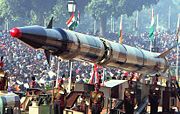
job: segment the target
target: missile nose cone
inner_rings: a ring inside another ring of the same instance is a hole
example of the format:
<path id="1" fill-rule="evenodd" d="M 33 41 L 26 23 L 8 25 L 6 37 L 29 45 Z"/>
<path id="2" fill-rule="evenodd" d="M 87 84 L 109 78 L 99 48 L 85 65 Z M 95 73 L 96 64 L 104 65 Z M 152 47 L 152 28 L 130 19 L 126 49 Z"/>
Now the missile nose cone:
<path id="1" fill-rule="evenodd" d="M 10 30 L 10 35 L 13 37 L 20 38 L 22 35 L 22 33 L 20 29 L 18 28 L 14 28 Z"/>

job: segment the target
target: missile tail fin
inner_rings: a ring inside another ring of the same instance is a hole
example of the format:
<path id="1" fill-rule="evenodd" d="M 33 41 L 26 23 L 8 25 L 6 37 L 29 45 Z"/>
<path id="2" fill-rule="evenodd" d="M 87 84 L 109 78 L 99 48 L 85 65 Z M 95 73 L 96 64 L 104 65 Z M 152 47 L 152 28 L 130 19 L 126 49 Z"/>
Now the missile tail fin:
<path id="1" fill-rule="evenodd" d="M 178 47 L 176 46 L 180 44 L 180 43 L 177 43 L 177 44 L 173 46 L 167 50 L 163 52 L 158 56 L 156 57 L 159 58 L 163 58 L 171 52 L 171 50 L 175 48 L 176 47 Z"/>
<path id="2" fill-rule="evenodd" d="M 50 52 L 47 50 L 43 51 L 45 52 L 45 54 L 47 61 L 50 67 L 51 63 L 51 61 L 50 58 L 51 60 L 50 56 Z"/>
<path id="3" fill-rule="evenodd" d="M 52 16 L 51 20 L 50 20 L 48 25 L 47 28 L 52 28 L 53 24 L 53 18 Z"/>

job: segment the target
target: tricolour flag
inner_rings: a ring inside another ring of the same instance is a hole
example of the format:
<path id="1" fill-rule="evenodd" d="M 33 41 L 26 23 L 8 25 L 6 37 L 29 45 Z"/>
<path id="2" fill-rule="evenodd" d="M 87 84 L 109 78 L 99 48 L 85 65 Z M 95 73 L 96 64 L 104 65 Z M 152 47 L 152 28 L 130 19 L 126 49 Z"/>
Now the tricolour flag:
<path id="1" fill-rule="evenodd" d="M 122 44 L 123 42 L 122 29 L 122 17 L 123 19 L 122 14 L 120 20 L 120 24 L 119 37 L 119 43 Z"/>
<path id="2" fill-rule="evenodd" d="M 149 34 L 149 38 L 151 42 L 152 41 L 154 40 L 154 27 L 155 23 L 154 16 L 154 10 L 152 9 L 151 22 Z"/>
<path id="3" fill-rule="evenodd" d="M 77 28 L 80 22 L 80 12 L 78 11 L 79 12 L 75 12 L 75 17 L 76 19 L 73 27 L 75 28 L 76 26 Z"/>
<path id="4" fill-rule="evenodd" d="M 73 29 L 76 25 L 76 21 L 74 13 L 72 13 L 71 17 L 68 19 L 66 23 L 69 29 L 72 30 L 73 30 Z"/>

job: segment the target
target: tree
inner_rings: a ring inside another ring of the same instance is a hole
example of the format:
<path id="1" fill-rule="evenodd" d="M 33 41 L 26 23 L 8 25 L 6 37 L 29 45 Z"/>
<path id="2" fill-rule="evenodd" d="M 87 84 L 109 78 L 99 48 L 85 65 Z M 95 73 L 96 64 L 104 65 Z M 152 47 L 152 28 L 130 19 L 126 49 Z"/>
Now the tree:
<path id="1" fill-rule="evenodd" d="M 35 15 L 37 15 L 37 18 L 36 18 L 39 25 L 44 25 L 44 20 L 45 20 L 50 16 L 51 16 L 53 9 L 54 6 L 57 5 L 56 2 L 59 0 L 29 0 L 27 1 L 31 1 L 32 7 L 31 11 L 32 10 L 33 10 Z M 64 4 L 57 4 L 59 5 L 63 5 Z"/>
<path id="2" fill-rule="evenodd" d="M 6 3 L 12 15 L 12 17 L 16 22 L 16 23 L 25 25 L 26 24 L 36 24 L 43 25 L 44 23 L 44 21 L 42 21 L 48 15 L 50 15 L 50 13 L 57 0 L 8 0 L 4 3 Z"/>
<path id="3" fill-rule="evenodd" d="M 6 1 L 7 0 L 0 0 L 0 17 L 3 22 L 5 19 L 5 18 L 9 18 L 11 13 L 10 9 Z M 2 22 L 1 23 L 2 25 Z"/>
<path id="4" fill-rule="evenodd" d="M 91 0 L 88 5 L 87 8 L 88 12 L 90 13 L 95 20 L 100 20 L 100 34 L 103 35 L 105 34 L 106 28 L 107 18 L 113 14 L 115 17 L 119 17 L 122 14 L 128 14 L 126 15 L 130 16 L 132 15 L 134 11 L 142 9 L 143 5 L 150 6 L 151 4 L 155 4 L 159 1 L 157 0 L 142 0 L 144 1 L 136 0 L 105 0 Z"/>
<path id="5" fill-rule="evenodd" d="M 83 3 L 82 0 L 75 0 L 77 5 L 77 11 L 78 9 L 81 13 L 81 15 L 84 14 L 85 7 L 89 4 L 87 3 L 91 0 L 83 0 Z"/>
<path id="6" fill-rule="evenodd" d="M 34 11 L 32 10 L 31 9 L 30 14 L 31 21 L 27 22 L 29 26 L 30 25 L 33 25 L 38 23 L 38 18 L 37 20 L 38 17 Z"/>
<path id="7" fill-rule="evenodd" d="M 69 15 L 67 9 L 67 0 L 57 0 L 57 1 L 53 8 L 52 9 L 52 14 L 48 17 L 49 19 L 53 16 L 54 17 L 55 25 L 56 27 L 56 24 L 59 28 L 59 26 L 64 27 L 66 27 L 66 21 L 69 17 Z"/>
<path id="8" fill-rule="evenodd" d="M 112 14 L 108 12 L 111 12 L 111 8 L 110 6 L 112 5 L 108 4 L 107 0 L 97 0 L 99 1 L 95 0 L 93 0 L 88 4 L 87 9 L 88 11 L 92 16 L 95 20 L 99 20 L 100 22 L 100 35 L 104 35 L 104 33 L 106 29 L 106 27 L 107 17 L 111 15 Z"/>

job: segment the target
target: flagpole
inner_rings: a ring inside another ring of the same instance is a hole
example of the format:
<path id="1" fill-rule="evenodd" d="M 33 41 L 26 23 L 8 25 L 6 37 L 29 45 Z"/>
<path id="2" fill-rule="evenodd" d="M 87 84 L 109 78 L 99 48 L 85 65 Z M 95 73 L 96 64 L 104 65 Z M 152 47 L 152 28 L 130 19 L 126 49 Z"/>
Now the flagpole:
<path id="1" fill-rule="evenodd" d="M 179 83 L 179 72 L 178 74 L 179 68 L 179 63 L 178 65 L 179 61 L 179 45 L 177 45 L 177 49 L 176 58 L 176 78 Z M 179 43 L 179 39 L 180 25 L 180 14 L 178 14 L 177 28 L 177 32 L 176 35 L 177 39 L 177 43 Z"/>
<path id="2" fill-rule="evenodd" d="M 151 40 L 150 42 L 150 52 L 152 52 L 152 46 L 153 42 Z"/>
<path id="3" fill-rule="evenodd" d="M 7 18 L 7 32 L 9 29 L 9 23 Z"/>
<path id="4" fill-rule="evenodd" d="M 111 33 L 113 30 L 113 19 L 111 14 Z"/>
<path id="5" fill-rule="evenodd" d="M 136 21 L 136 25 L 135 29 L 138 29 L 138 22 L 139 16 L 139 12 L 137 10 Z"/>
<path id="6" fill-rule="evenodd" d="M 94 36 L 96 33 L 96 20 L 94 18 L 94 26 L 93 28 L 94 32 Z"/>
<path id="7" fill-rule="evenodd" d="M 6 17 L 5 19 L 4 30 L 8 31 L 9 27 L 8 23 L 8 19 Z"/>
<path id="8" fill-rule="evenodd" d="M 72 78 L 72 61 L 70 60 L 68 61 L 69 73 L 69 85 L 68 90 L 69 88 L 68 92 L 70 93 L 71 92 Z M 68 28 L 73 31 L 74 31 L 75 27 L 72 27 L 71 29 L 70 25 Z M 71 16 L 71 18 L 73 14 L 73 17 L 75 12 L 76 11 L 72 12 Z"/>
<path id="9" fill-rule="evenodd" d="M 177 50 L 176 63 L 176 78 L 179 83 L 179 72 L 178 74 L 179 68 L 179 63 L 178 65 L 179 61 L 179 46 L 177 44 Z"/>
<path id="10" fill-rule="evenodd" d="M 112 17 L 113 21 L 112 25 L 113 23 L 113 30 L 112 28 L 113 32 L 112 30 L 113 34 L 115 31 L 115 26 L 114 17 Z"/>
<path id="11" fill-rule="evenodd" d="M 171 24 L 170 26 L 171 21 L 170 23 L 171 19 L 171 6 L 169 6 L 168 17 L 168 27 L 169 31 L 170 29 Z"/>
<path id="12" fill-rule="evenodd" d="M 156 27 L 156 31 L 158 31 L 159 27 L 159 17 L 157 13 L 157 18 Z"/>
<path id="13" fill-rule="evenodd" d="M 60 64 L 60 62 L 57 57 L 58 63 L 58 65 L 57 68 L 58 66 L 57 70 L 57 74 L 56 83 L 56 87 L 58 87 L 58 82 L 59 76 L 59 72 L 60 68 L 59 70 Z"/>
<path id="14" fill-rule="evenodd" d="M 75 0 L 70 1 L 70 0 L 68 2 L 67 9 L 68 7 L 68 12 L 71 13 L 71 16 L 68 22 L 70 23 L 66 23 L 67 25 L 71 23 L 71 22 L 75 24 L 71 24 L 72 26 L 73 27 L 69 26 L 68 25 L 68 29 L 74 31 L 77 26 L 78 23 L 79 25 L 80 21 L 80 14 L 78 11 L 78 16 L 75 15 L 76 11 L 77 11 L 76 8 L 76 4 Z M 69 92 L 71 92 L 72 78 L 72 63 L 73 65 L 72 60 L 69 60 L 68 65 L 69 63 Z"/>
<path id="15" fill-rule="evenodd" d="M 119 36 L 120 34 L 119 39 L 119 43 L 122 44 L 123 43 L 122 30 L 122 23 L 123 15 L 121 15 L 120 20 L 120 31 L 118 32 L 120 32 Z"/>
<path id="16" fill-rule="evenodd" d="M 155 39 L 154 43 L 155 41 L 154 45 L 155 43 L 154 47 L 156 52 L 158 52 L 159 51 L 158 46 L 158 42 L 159 28 L 159 17 L 157 13 L 157 17 L 156 20 L 157 18 L 156 23 L 156 30 Z"/>
<path id="17" fill-rule="evenodd" d="M 105 77 L 105 68 L 103 68 L 103 72 L 102 83 L 104 87 Z"/>
<path id="18" fill-rule="evenodd" d="M 69 60 L 69 92 L 71 92 L 72 79 L 72 62 L 73 61 Z"/>

